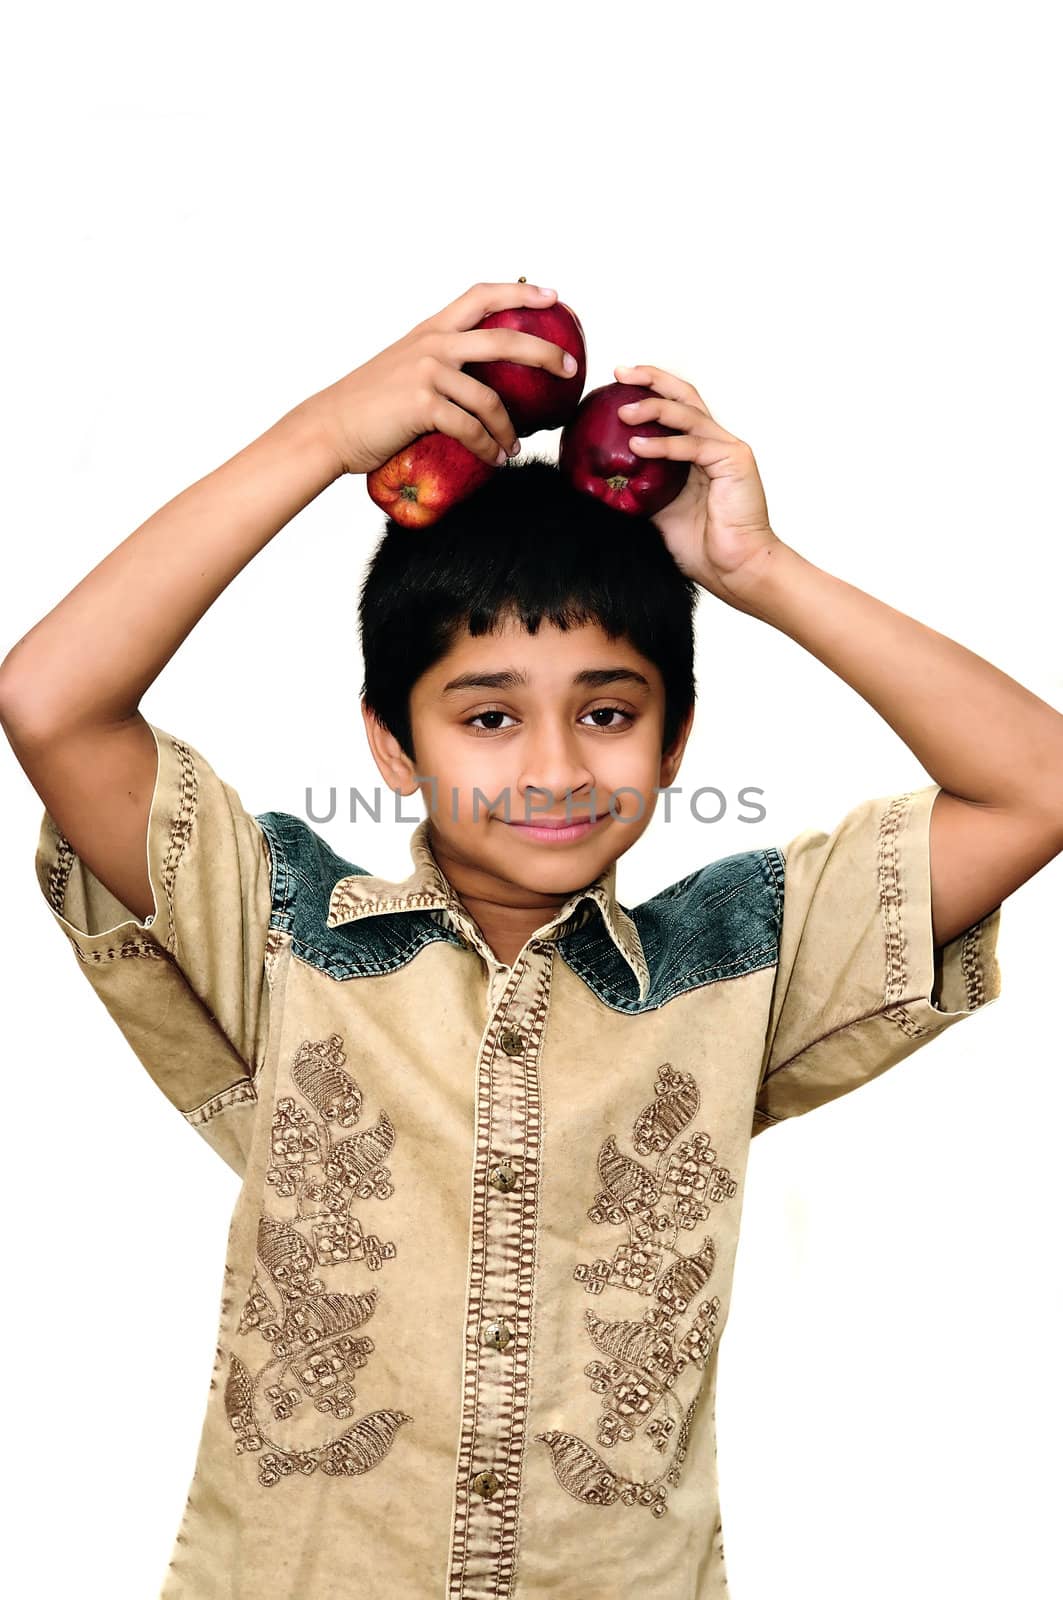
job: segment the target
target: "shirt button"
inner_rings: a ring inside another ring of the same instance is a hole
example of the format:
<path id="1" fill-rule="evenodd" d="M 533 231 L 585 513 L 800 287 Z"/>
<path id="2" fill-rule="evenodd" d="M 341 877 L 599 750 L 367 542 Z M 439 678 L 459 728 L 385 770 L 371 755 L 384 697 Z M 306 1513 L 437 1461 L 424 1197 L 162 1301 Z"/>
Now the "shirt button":
<path id="1" fill-rule="evenodd" d="M 471 1481 L 472 1488 L 486 1500 L 490 1499 L 501 1485 L 501 1480 L 492 1470 L 485 1470 L 476 1474 Z"/>
<path id="2" fill-rule="evenodd" d="M 487 1323 L 483 1331 L 483 1342 L 490 1347 L 503 1352 L 512 1340 L 512 1332 L 504 1321 L 495 1320 Z"/>
<path id="3" fill-rule="evenodd" d="M 500 1041 L 502 1051 L 511 1056 L 516 1056 L 522 1053 L 524 1046 L 524 1040 L 519 1032 L 511 1028 L 506 1028 L 501 1032 Z"/>
<path id="4" fill-rule="evenodd" d="M 511 1192 L 517 1186 L 517 1174 L 512 1166 L 504 1162 L 492 1164 L 488 1173 L 488 1181 L 497 1189 L 505 1193 Z"/>

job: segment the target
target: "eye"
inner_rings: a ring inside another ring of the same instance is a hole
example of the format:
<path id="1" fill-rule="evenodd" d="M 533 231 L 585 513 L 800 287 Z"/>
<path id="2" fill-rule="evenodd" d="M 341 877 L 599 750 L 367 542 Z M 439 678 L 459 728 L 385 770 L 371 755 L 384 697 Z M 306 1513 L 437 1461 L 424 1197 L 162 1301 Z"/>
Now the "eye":
<path id="1" fill-rule="evenodd" d="M 605 722 L 598 722 L 594 725 L 606 731 L 610 731 L 625 726 L 631 725 L 635 719 L 633 714 L 617 706 L 599 706 L 586 713 L 587 716 L 597 717 L 603 715 L 609 716 L 615 715 L 625 720 L 621 723 Z"/>
<path id="2" fill-rule="evenodd" d="M 500 710 L 487 710 L 464 720 L 464 725 L 472 727 L 483 718 L 502 718 L 510 715 Z M 501 731 L 497 723 L 487 728 L 474 728 L 474 731 L 480 734 Z"/>
<path id="3" fill-rule="evenodd" d="M 599 720 L 592 725 L 605 731 L 617 731 L 634 723 L 635 715 L 618 706 L 607 705 L 593 708 L 583 717 L 606 718 L 622 718 L 621 722 Z M 484 735 L 507 730 L 497 721 L 487 726 L 477 726 L 485 719 L 494 718 L 499 719 L 508 718 L 512 724 L 517 720 L 501 709 L 484 710 L 463 720 L 463 724 L 479 735 Z"/>

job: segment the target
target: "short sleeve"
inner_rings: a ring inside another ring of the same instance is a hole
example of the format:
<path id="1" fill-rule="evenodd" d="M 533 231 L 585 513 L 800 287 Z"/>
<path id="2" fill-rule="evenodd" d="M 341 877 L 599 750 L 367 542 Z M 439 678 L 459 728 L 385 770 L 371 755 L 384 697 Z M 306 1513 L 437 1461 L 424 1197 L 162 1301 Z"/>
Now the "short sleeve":
<path id="1" fill-rule="evenodd" d="M 238 795 L 192 746 L 149 723 L 157 748 L 157 770 L 145 845 L 155 910 L 142 922 L 110 892 L 74 851 L 47 811 L 43 814 L 36 857 L 37 880 L 55 920 L 73 948 L 81 971 L 156 1084 L 186 1119 L 238 1173 L 244 1172 L 257 1100 L 255 1081 L 264 1059 L 269 1026 L 269 988 L 265 961 L 271 914 L 270 848 L 259 822 L 245 811 Z"/>
<path id="2" fill-rule="evenodd" d="M 998 998 L 1002 981 L 996 954 L 1000 906 L 936 951 L 933 941 L 930 866 L 930 817 L 940 786 L 933 784 L 912 792 L 865 801 L 850 811 L 830 834 L 810 829 L 799 834 L 781 851 L 783 899 L 778 963 L 752 1131 L 754 1135 L 783 1119 L 796 1116 L 847 1093 L 913 1053 L 948 1028 Z"/>

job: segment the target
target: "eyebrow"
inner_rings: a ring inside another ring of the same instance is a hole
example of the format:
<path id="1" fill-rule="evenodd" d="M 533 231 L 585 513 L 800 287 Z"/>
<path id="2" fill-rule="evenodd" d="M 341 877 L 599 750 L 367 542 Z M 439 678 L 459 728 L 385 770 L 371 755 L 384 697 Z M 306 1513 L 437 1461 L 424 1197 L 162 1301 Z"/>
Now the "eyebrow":
<path id="1" fill-rule="evenodd" d="M 528 685 L 528 675 L 515 669 L 505 669 L 496 672 L 488 673 L 473 671 L 462 674 L 448 682 L 440 692 L 444 695 L 475 688 L 508 690 Z M 612 683 L 624 681 L 651 688 L 649 680 L 641 673 L 631 668 L 617 667 L 613 668 L 584 669 L 574 674 L 572 681 L 574 686 L 596 688 L 604 687 Z"/>

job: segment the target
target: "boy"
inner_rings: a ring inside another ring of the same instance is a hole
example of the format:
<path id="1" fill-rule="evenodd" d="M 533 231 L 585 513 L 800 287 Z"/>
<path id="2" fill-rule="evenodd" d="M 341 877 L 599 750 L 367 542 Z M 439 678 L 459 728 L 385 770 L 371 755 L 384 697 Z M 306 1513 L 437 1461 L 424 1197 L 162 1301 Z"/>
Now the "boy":
<path id="1" fill-rule="evenodd" d="M 727 1315 L 749 1138 L 855 1088 L 997 997 L 1000 902 L 1063 849 L 1063 717 L 977 656 L 807 562 L 773 533 L 752 451 L 716 424 L 693 388 L 656 368 L 616 371 L 656 392 L 624 420 L 655 418 L 681 431 L 632 448 L 691 462 L 688 486 L 650 524 L 570 490 L 547 462 L 508 468 L 428 531 L 387 527 L 361 593 L 365 730 L 387 787 L 426 798 L 408 878 L 392 882 L 338 856 L 304 820 L 272 811 L 253 817 L 195 748 L 142 719 L 139 700 L 198 619 L 247 561 L 319 491 L 344 473 L 367 472 L 425 430 L 447 431 L 490 461 L 517 442 L 498 397 L 460 369 L 473 360 L 520 359 L 562 372 L 562 351 L 527 334 L 475 327 L 488 310 L 549 301 L 552 290 L 480 284 L 361 368 L 303 403 L 242 452 L 158 511 L 13 648 L 0 668 L 0 715 L 15 752 L 46 807 L 36 861 L 40 886 L 86 975 L 160 1088 L 243 1178 L 230 1226 L 218 1350 L 195 1475 L 162 1592 L 167 1600 L 337 1600 L 417 1597 L 705 1600 L 726 1593 L 714 1434 L 716 1354 Z M 934 778 L 924 789 L 862 802 L 834 829 L 703 865 L 631 912 L 616 899 L 616 866 L 678 773 L 694 710 L 693 608 L 702 588 L 809 648 L 883 714 Z"/>

